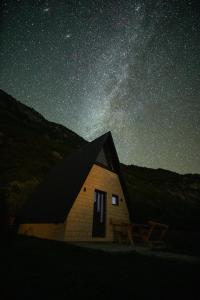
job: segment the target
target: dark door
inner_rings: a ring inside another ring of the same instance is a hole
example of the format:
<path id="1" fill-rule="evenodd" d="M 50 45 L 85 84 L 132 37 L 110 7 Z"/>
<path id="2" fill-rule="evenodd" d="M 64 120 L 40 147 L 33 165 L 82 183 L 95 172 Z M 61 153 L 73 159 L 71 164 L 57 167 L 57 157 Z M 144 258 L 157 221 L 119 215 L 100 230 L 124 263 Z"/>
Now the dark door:
<path id="1" fill-rule="evenodd" d="M 101 191 L 95 190 L 94 197 L 94 202 L 93 221 L 93 227 L 92 236 L 95 237 L 104 237 L 106 232 L 106 193 Z"/>

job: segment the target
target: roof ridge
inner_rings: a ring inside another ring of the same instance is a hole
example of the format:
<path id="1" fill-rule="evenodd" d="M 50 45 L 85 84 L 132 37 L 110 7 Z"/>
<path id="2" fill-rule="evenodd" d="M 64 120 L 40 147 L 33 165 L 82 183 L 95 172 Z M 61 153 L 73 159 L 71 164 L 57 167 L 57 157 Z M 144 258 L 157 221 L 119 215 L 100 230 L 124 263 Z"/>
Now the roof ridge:
<path id="1" fill-rule="evenodd" d="M 116 160 L 117 167 L 117 171 L 125 196 L 127 194 L 120 169 L 120 166 L 118 157 L 112 137 L 111 132 L 107 132 L 93 141 L 89 142 L 71 155 L 65 158 L 52 168 L 30 197 L 24 207 L 19 213 L 18 218 L 18 223 L 62 223 L 66 218 L 92 167 L 100 151 L 107 141 L 111 147 Z"/>

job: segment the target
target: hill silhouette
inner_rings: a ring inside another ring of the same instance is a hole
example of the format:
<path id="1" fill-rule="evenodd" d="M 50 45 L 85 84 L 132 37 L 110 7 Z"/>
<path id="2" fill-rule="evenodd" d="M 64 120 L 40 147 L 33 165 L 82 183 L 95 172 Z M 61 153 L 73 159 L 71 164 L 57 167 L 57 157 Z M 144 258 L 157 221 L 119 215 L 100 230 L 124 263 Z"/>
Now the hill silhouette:
<path id="1" fill-rule="evenodd" d="M 84 139 L 72 131 L 61 125 L 48 121 L 40 114 L 33 109 L 21 103 L 0 89 L 0 92 L 0 185 L 0 193 L 1 207 L 7 211 L 7 215 L 14 217 L 24 204 L 28 197 L 48 172 L 57 162 L 71 153 L 86 143 Z M 181 175 L 167 170 L 146 168 L 132 165 L 128 165 L 121 164 L 130 196 L 131 204 L 131 217 L 137 222 L 145 222 L 150 219 L 152 219 L 169 224 L 173 229 L 181 229 L 200 230 L 200 175 L 196 174 L 191 174 Z"/>

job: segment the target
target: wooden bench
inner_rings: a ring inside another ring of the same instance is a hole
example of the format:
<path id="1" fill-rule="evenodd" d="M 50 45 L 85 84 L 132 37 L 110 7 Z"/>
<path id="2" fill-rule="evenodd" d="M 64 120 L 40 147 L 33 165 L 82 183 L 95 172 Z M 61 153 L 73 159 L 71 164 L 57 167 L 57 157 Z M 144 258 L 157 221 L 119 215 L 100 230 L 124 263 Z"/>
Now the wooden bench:
<path id="1" fill-rule="evenodd" d="M 111 218 L 110 220 L 110 224 L 112 227 L 114 239 L 115 242 L 124 243 L 124 242 L 127 243 L 133 244 L 132 231 L 132 224 L 119 219 L 115 219 Z"/>
<path id="2" fill-rule="evenodd" d="M 163 248 L 165 247 L 164 238 L 168 229 L 168 225 L 159 223 L 154 221 L 150 221 L 146 224 L 132 224 L 132 232 L 133 240 L 134 242 L 138 241 L 136 240 L 141 241 L 152 248 Z"/>

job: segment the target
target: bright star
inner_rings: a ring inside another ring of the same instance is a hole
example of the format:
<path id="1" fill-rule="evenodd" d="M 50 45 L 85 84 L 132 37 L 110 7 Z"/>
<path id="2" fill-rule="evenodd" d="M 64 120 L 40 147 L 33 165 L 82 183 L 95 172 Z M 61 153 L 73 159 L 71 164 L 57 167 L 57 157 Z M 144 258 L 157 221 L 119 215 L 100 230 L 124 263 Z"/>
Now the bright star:
<path id="1" fill-rule="evenodd" d="M 71 38 L 72 34 L 69 33 L 65 35 L 64 39 L 68 39 Z"/>
<path id="2" fill-rule="evenodd" d="M 46 8 L 45 9 L 44 7 L 43 12 L 46 13 L 50 11 L 50 8 L 48 7 Z"/>
<path id="3" fill-rule="evenodd" d="M 139 4 L 135 9 L 137 12 L 141 9 L 141 6 Z"/>

